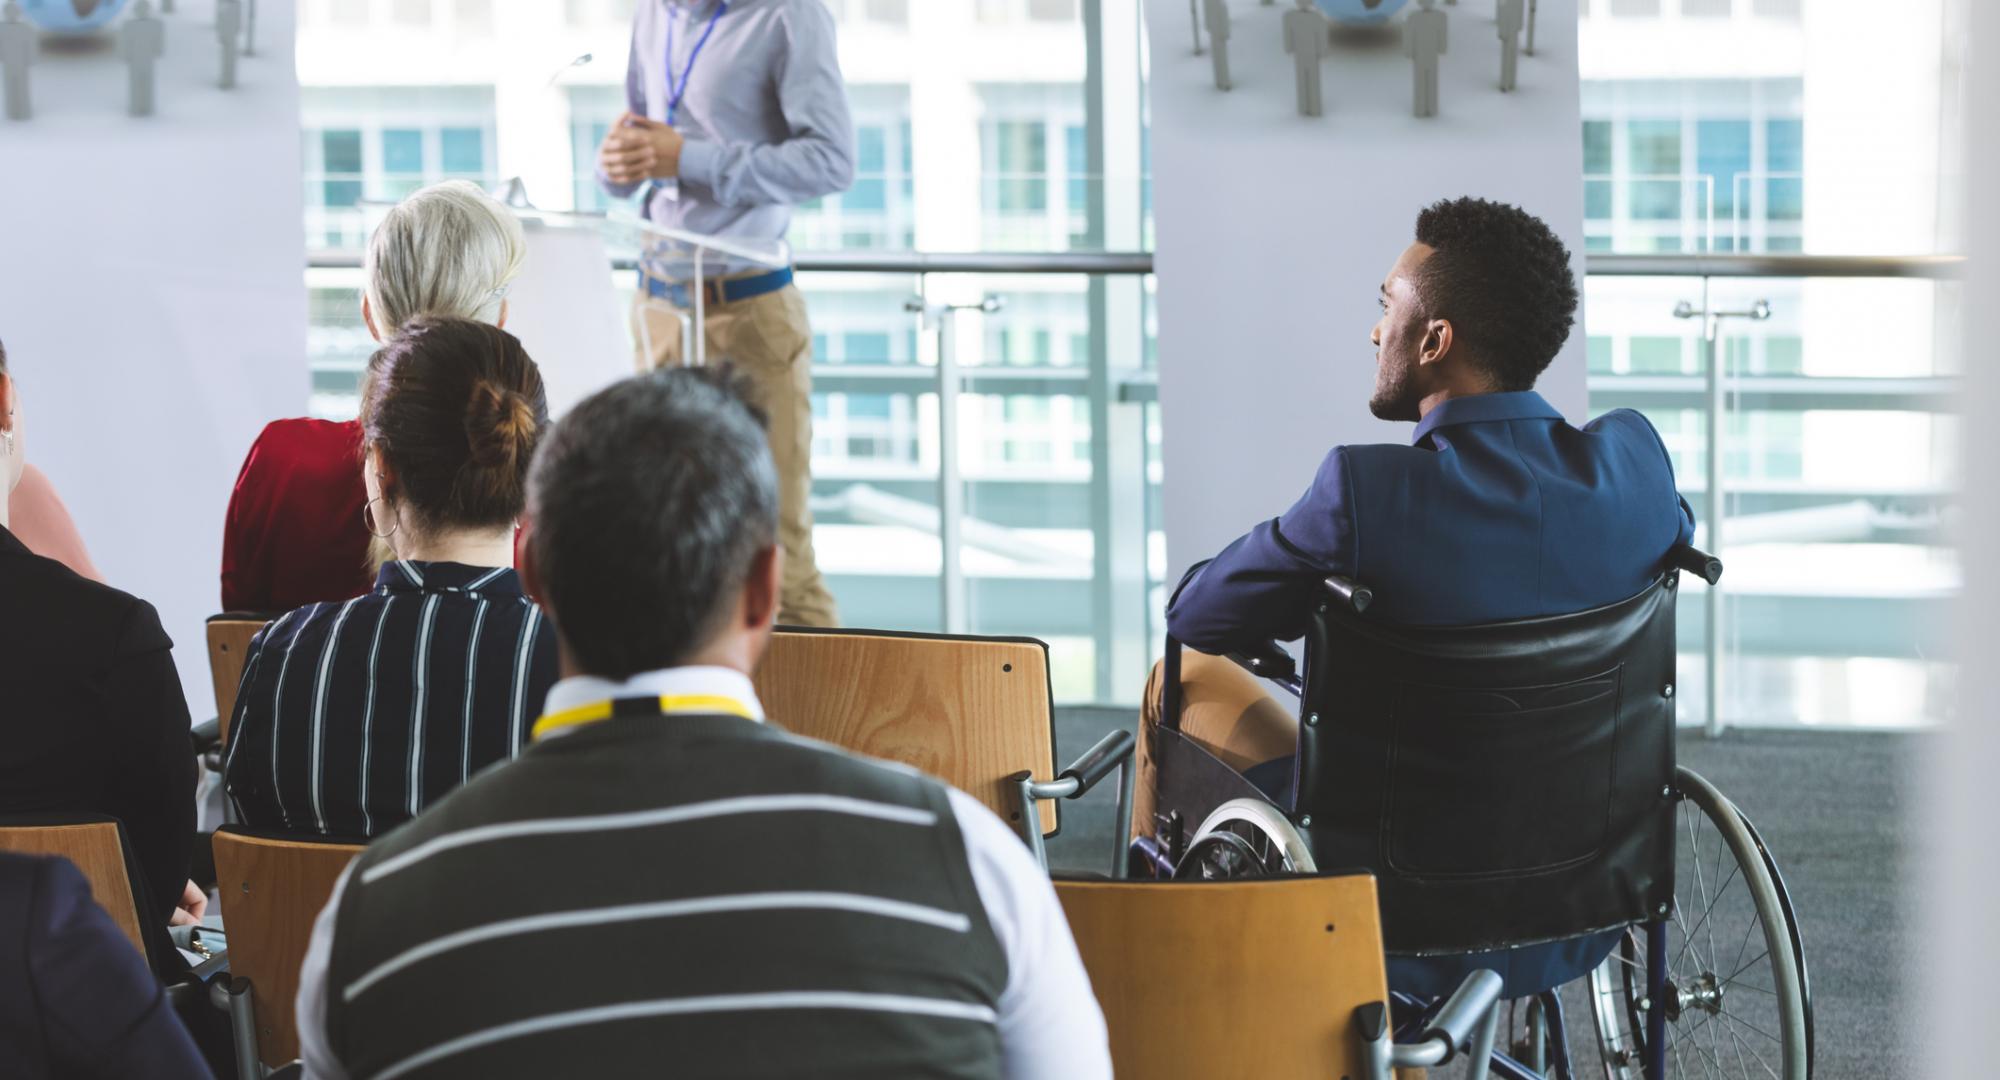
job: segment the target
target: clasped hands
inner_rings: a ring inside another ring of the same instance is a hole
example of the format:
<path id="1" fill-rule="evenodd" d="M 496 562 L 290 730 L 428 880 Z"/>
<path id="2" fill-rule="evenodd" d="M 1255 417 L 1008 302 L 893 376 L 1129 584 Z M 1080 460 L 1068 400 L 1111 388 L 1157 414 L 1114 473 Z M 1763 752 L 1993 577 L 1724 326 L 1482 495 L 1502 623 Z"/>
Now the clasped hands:
<path id="1" fill-rule="evenodd" d="M 616 184 L 630 184 L 652 179 L 670 179 L 678 176 L 680 156 L 684 138 L 677 130 L 666 124 L 627 111 L 607 134 L 599 150 L 599 165 L 607 179 Z"/>

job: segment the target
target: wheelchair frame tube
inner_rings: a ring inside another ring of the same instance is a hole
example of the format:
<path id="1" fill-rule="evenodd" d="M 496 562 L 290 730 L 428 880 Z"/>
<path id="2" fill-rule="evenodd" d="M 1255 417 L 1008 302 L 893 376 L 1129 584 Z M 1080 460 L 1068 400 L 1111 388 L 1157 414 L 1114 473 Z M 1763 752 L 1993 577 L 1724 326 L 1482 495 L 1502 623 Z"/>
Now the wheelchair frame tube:
<path id="1" fill-rule="evenodd" d="M 1666 1019 L 1664 1001 L 1667 970 L 1667 935 L 1665 922 L 1647 923 L 1647 983 L 1648 1007 L 1645 1017 L 1646 1031 L 1644 1073 L 1648 1080 L 1666 1080 Z"/>

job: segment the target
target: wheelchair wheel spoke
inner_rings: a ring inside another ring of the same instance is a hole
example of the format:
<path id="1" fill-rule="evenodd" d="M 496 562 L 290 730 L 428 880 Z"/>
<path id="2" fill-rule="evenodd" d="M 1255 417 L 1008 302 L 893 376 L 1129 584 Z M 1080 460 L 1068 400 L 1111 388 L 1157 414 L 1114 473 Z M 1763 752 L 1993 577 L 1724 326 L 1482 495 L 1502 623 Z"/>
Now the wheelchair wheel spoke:
<path id="1" fill-rule="evenodd" d="M 1764 959 L 1770 954 L 1767 947 L 1750 960 L 1719 981 L 1723 983 L 1731 982 L 1751 966 Z"/>
<path id="2" fill-rule="evenodd" d="M 1775 1080 L 1783 1080 L 1779 1076 L 1753 1047 L 1747 1046 L 1736 1032 L 1732 1026 L 1730 1030 L 1730 1036 L 1735 1047 L 1738 1060 L 1745 1073 L 1750 1073 L 1743 1059 L 1743 1055 L 1747 1049 L 1751 1058 L 1757 1061 L 1761 1068 Z"/>

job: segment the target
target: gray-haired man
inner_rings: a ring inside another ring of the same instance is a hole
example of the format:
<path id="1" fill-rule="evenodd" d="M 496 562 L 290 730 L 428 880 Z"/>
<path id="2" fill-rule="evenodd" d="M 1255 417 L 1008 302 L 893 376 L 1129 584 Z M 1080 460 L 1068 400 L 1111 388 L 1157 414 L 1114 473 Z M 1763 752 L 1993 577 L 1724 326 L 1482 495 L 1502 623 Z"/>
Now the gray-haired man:
<path id="1" fill-rule="evenodd" d="M 627 111 L 608 134 L 599 151 L 599 176 L 607 191 L 624 198 L 647 185 L 644 213 L 655 223 L 768 247 L 785 236 L 794 205 L 847 189 L 854 179 L 855 139 L 830 14 L 820 0 L 638 0 L 627 77 Z M 720 256 L 707 261 L 704 310 L 708 357 L 732 360 L 750 381 L 755 402 L 771 417 L 771 444 L 781 483 L 781 541 L 787 556 L 781 622 L 834 626 L 838 612 L 816 564 L 810 507 L 812 329 L 790 268 L 775 270 Z M 682 260 L 642 268 L 635 316 L 641 369 L 682 364 L 682 316 L 693 309 L 692 268 Z"/>
<path id="2" fill-rule="evenodd" d="M 375 842 L 344 875 L 319 920 L 301 975 L 297 1020 L 307 1076 L 566 1076 L 1110 1078 L 1107 1029 L 1051 885 L 1016 834 L 973 798 L 916 773 L 790 736 L 766 722 L 750 678 L 778 610 L 777 482 L 760 421 L 718 369 L 662 371 L 617 384 L 578 405 L 544 440 L 533 467 L 517 561 L 524 583 L 557 628 L 562 675 L 523 755 L 476 778 L 407 826 Z"/>

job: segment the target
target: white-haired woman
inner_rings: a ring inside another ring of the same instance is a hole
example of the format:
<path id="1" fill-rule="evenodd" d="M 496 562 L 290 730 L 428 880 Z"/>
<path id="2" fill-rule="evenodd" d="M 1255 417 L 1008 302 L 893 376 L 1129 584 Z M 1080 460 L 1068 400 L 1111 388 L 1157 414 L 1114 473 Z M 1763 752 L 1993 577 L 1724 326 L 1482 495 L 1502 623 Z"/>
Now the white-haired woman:
<path id="1" fill-rule="evenodd" d="M 356 596 L 371 590 L 375 578 L 368 559 L 370 537 L 361 515 L 367 499 L 360 465 L 362 434 L 358 421 L 333 422 L 300 418 L 272 421 L 257 438 L 239 473 L 226 518 L 221 582 L 224 611 L 276 612 Z M 364 263 L 363 319 L 374 339 L 386 342 L 408 321 L 423 315 L 464 318 L 504 327 L 508 310 L 507 289 L 523 269 L 527 250 L 519 222 L 509 210 L 470 182 L 449 181 L 417 191 L 392 210 L 372 235 Z"/>

